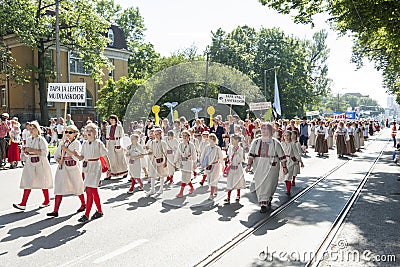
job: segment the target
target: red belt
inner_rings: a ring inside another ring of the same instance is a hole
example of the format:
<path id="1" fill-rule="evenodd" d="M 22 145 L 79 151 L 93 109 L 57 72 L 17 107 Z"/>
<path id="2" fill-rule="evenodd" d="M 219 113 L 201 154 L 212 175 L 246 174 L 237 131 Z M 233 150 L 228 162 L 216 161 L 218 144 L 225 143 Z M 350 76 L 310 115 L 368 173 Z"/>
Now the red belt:
<path id="1" fill-rule="evenodd" d="M 100 160 L 98 159 L 100 158 L 96 158 L 92 159 L 88 159 L 87 161 L 91 161 L 92 162 Z"/>

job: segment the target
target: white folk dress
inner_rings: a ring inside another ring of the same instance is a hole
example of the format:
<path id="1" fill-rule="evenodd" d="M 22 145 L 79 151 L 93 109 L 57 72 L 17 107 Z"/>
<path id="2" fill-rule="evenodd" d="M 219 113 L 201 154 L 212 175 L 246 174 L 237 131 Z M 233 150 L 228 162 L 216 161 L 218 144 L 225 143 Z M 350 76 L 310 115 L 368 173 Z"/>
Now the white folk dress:
<path id="1" fill-rule="evenodd" d="M 55 174 L 55 178 L 54 195 L 65 195 L 70 194 L 79 195 L 83 194 L 84 190 L 84 185 L 82 177 L 82 172 L 79 159 L 75 156 L 70 157 L 69 155 L 65 153 L 64 160 L 61 169 L 58 167 Z M 81 151 L 81 143 L 77 140 L 75 140 L 71 143 L 66 143 L 66 145 L 71 151 L 75 150 L 79 152 Z M 61 159 L 62 152 L 61 147 L 62 142 L 53 155 L 55 159 Z"/>
<path id="2" fill-rule="evenodd" d="M 119 176 L 127 174 L 128 170 L 127 164 L 125 159 L 124 152 L 120 144 L 120 138 L 124 137 L 124 132 L 123 128 L 121 124 L 118 124 L 114 126 L 107 126 L 106 138 L 107 142 L 108 156 L 110 163 L 111 176 Z M 112 129 L 115 128 L 115 130 Z"/>
<path id="3" fill-rule="evenodd" d="M 167 168 L 168 176 L 170 176 L 174 175 L 175 169 L 175 165 L 174 167 L 175 161 L 175 154 L 178 148 L 178 144 L 179 146 L 178 139 L 174 138 L 171 140 L 167 139 L 166 141 L 167 147 Z"/>
<path id="4" fill-rule="evenodd" d="M 108 151 L 102 142 L 98 139 L 91 142 L 87 140 L 83 143 L 82 147 L 81 154 L 84 158 L 83 161 L 82 170 L 84 174 L 84 186 L 86 187 L 97 188 L 102 174 L 102 169 L 100 159 L 99 161 L 100 156 L 107 156 Z"/>
<path id="5" fill-rule="evenodd" d="M 132 143 L 131 145 L 127 147 L 127 152 L 126 154 L 128 159 L 128 163 L 129 175 L 133 178 L 142 178 L 142 167 L 141 162 L 142 158 L 136 158 L 138 157 L 145 154 L 143 147 L 139 144 L 138 143 L 135 147 Z"/>
<path id="6" fill-rule="evenodd" d="M 188 143 L 180 142 L 175 154 L 175 162 L 179 162 L 180 168 L 182 175 L 182 183 L 190 183 L 194 165 L 197 161 L 197 154 L 196 149 L 193 143 L 191 142 Z"/>
<path id="7" fill-rule="evenodd" d="M 221 174 L 221 168 L 224 158 L 223 160 L 223 155 L 222 151 L 220 147 L 216 145 L 212 147 L 209 145 L 207 145 L 204 150 L 203 155 L 202 153 L 200 162 L 203 162 L 206 157 L 208 158 L 207 162 L 207 166 L 205 172 L 209 185 L 212 186 L 216 187 L 220 178 Z"/>
<path id="8" fill-rule="evenodd" d="M 280 143 L 277 139 L 273 138 L 267 139 L 257 138 L 252 142 L 249 154 L 249 156 L 254 158 L 253 164 L 254 176 L 255 187 L 257 196 L 259 202 L 267 202 L 271 200 L 276 189 L 278 183 L 280 167 L 280 162 L 286 162 L 285 154 L 282 147 Z"/>
<path id="9" fill-rule="evenodd" d="M 283 174 L 283 168 L 280 169 L 279 177 L 279 181 L 292 181 L 292 178 L 295 174 L 295 166 L 298 160 L 296 153 L 297 149 L 294 143 L 292 142 L 287 143 L 283 141 L 281 144 L 285 154 L 286 160 L 286 164 L 288 172 L 287 174 Z"/>
<path id="10" fill-rule="evenodd" d="M 48 145 L 44 137 L 40 136 L 33 138 L 31 135 L 27 140 L 25 147 L 30 148 L 37 149 L 41 151 L 41 155 L 26 155 L 26 160 L 22 174 L 20 185 L 20 189 L 49 189 L 53 188 L 53 177 L 51 172 L 50 165 L 47 158 L 48 152 Z"/>
<path id="11" fill-rule="evenodd" d="M 167 168 L 165 167 L 164 166 L 166 158 L 167 152 L 167 145 L 165 141 L 161 140 L 160 141 L 156 140 L 150 140 L 147 144 L 149 153 L 153 153 L 149 155 L 148 170 L 149 178 L 152 178 L 163 177 L 167 176 Z"/>
<path id="12" fill-rule="evenodd" d="M 309 145 L 309 146 L 314 147 L 316 142 L 316 136 L 315 132 L 316 126 L 314 125 L 312 125 L 310 130 Z"/>
<path id="13" fill-rule="evenodd" d="M 244 171 L 242 165 L 243 160 L 244 152 L 243 148 L 239 146 L 236 150 L 231 144 L 228 148 L 227 155 L 229 159 L 230 163 L 230 167 L 227 178 L 227 190 L 240 189 L 244 189 L 246 186 L 244 176 Z"/>
<path id="14" fill-rule="evenodd" d="M 297 160 L 294 165 L 294 169 L 293 176 L 298 176 L 296 175 L 300 174 L 300 169 L 301 171 L 300 165 L 302 150 L 300 143 L 297 140 L 295 143 L 294 141 L 295 151 L 294 149 L 295 155 L 295 156 Z"/>

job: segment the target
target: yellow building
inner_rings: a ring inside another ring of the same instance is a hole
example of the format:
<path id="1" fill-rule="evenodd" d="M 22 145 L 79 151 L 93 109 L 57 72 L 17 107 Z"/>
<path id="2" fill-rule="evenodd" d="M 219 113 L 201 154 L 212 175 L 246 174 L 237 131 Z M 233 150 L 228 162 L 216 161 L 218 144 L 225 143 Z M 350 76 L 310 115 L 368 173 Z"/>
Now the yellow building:
<path id="1" fill-rule="evenodd" d="M 98 98 L 98 90 L 103 86 L 95 82 L 83 68 L 83 63 L 73 52 L 61 47 L 60 56 L 60 64 L 61 82 L 82 82 L 86 83 L 87 90 L 86 103 L 69 103 L 67 112 L 71 114 L 75 124 L 79 127 L 83 125 L 88 119 L 97 120 L 98 116 L 94 108 Z M 31 79 L 28 83 L 18 84 L 15 81 L 6 79 L 4 75 L 0 76 L 0 114 L 6 112 L 10 114 L 10 117 L 17 117 L 23 122 L 40 118 L 39 94 L 38 85 L 33 78 L 34 74 L 30 72 Z M 104 51 L 105 56 L 109 58 L 114 67 L 113 71 L 103 70 L 105 74 L 102 79 L 103 84 L 110 78 L 117 80 L 122 76 L 128 76 L 128 58 L 130 57 L 123 31 L 119 27 L 112 25 L 107 33 L 110 40 L 108 47 Z M 14 35 L 8 35 L 2 39 L 10 49 L 13 57 L 16 61 L 16 64 L 22 67 L 31 65 L 38 66 L 37 51 L 31 49 L 31 48 L 19 43 Z M 64 112 L 64 103 L 55 103 L 49 102 L 48 107 L 49 117 L 63 116 Z M 52 63 L 52 65 L 55 69 L 56 50 L 52 48 L 46 56 Z"/>

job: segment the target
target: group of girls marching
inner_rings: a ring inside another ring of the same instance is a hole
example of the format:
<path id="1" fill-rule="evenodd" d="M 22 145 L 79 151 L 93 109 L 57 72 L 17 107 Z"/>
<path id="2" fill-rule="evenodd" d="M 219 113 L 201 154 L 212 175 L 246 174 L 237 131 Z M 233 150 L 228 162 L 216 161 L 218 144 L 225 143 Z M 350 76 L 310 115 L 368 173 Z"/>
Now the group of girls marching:
<path id="1" fill-rule="evenodd" d="M 155 129 L 150 134 L 149 140 L 145 143 L 139 131 L 130 136 L 131 144 L 124 150 L 124 157 L 131 180 L 131 185 L 127 193 L 132 194 L 137 183 L 140 191 L 144 189 L 142 178 L 149 178 L 151 186 L 147 196 L 155 194 L 155 179 L 160 178 L 159 189 L 156 193 L 163 194 L 164 178 L 166 183 L 174 183 L 174 174 L 178 168 L 181 172 L 181 183 L 177 198 L 183 198 L 185 187 L 189 187 L 188 195 L 193 194 L 194 187 L 191 181 L 196 175 L 195 171 L 198 166 L 203 174 L 200 184 L 202 187 L 206 180 L 210 188 L 209 200 L 213 200 L 216 196 L 218 183 L 223 173 L 227 180 L 227 196 L 223 203 L 229 204 L 232 190 L 236 190 L 236 201 L 240 200 L 241 190 L 246 188 L 242 164 L 245 156 L 241 142 L 244 138 L 239 134 L 232 134 L 225 157 L 222 149 L 218 145 L 217 135 L 205 131 L 198 137 L 194 137 L 193 131 L 184 130 L 180 134 L 180 140 L 176 137 L 174 131 L 169 131 L 166 138 L 163 138 L 161 129 Z M 75 194 L 79 199 L 79 207 L 76 212 L 85 212 L 78 221 L 84 223 L 102 217 L 103 213 L 98 190 L 102 173 L 102 165 L 99 157 L 103 157 L 107 166 L 113 173 L 120 172 L 121 168 L 114 168 L 108 159 L 108 151 L 106 147 L 97 137 L 97 126 L 90 122 L 85 128 L 85 140 L 82 145 L 78 139 L 79 130 L 73 125 L 67 126 L 64 131 L 65 137 L 56 150 L 54 157 L 58 165 L 55 175 L 54 186 L 49 163 L 47 159 L 48 149 L 47 142 L 40 134 L 40 125 L 36 122 L 32 122 L 29 131 L 31 135 L 22 151 L 27 158 L 21 179 L 20 188 L 24 189 L 22 201 L 18 204 L 12 204 L 16 209 L 25 210 L 31 189 L 42 189 L 45 199 L 40 207 L 46 207 L 50 205 L 48 189 L 54 188 L 55 200 L 53 211 L 46 214 L 51 217 L 58 217 L 60 205 L 64 195 Z M 297 131 L 285 131 L 283 140 L 281 143 L 287 158 L 288 174 L 280 173 L 280 180 L 286 182 L 286 194 L 290 195 L 291 186 L 295 186 L 295 178 L 300 172 L 300 167 L 304 167 L 301 157 L 301 147 L 298 141 Z M 117 130 L 112 130 L 110 141 L 118 140 L 115 136 Z M 90 219 L 90 213 L 94 201 L 97 209 Z M 84 195 L 86 191 L 86 202 Z"/>
<path id="2" fill-rule="evenodd" d="M 102 168 L 99 157 L 103 156 L 107 165 L 109 166 L 107 155 L 107 150 L 104 145 L 97 137 L 97 126 L 92 123 L 86 125 L 85 132 L 86 141 L 82 145 L 77 138 L 79 131 L 75 125 L 66 126 L 64 133 L 65 137 L 56 150 L 54 157 L 58 165 L 55 175 L 54 184 L 50 167 L 47 157 L 48 151 L 48 145 L 45 139 L 41 135 L 41 130 L 38 123 L 35 121 L 30 124 L 29 131 L 31 135 L 27 140 L 26 144 L 22 150 L 27 158 L 22 174 L 20 188 L 24 189 L 22 201 L 18 204 L 12 204 L 16 208 L 22 210 L 26 209 L 27 202 L 31 189 L 42 189 L 44 196 L 44 201 L 39 208 L 50 206 L 50 201 L 48 189 L 54 188 L 55 202 L 53 211 L 46 214 L 51 217 L 57 217 L 62 199 L 64 195 L 73 194 L 79 196 L 80 204 L 77 212 L 86 212 L 78 221 L 84 223 L 89 221 L 90 212 L 94 201 L 97 210 L 91 217 L 92 220 L 102 217 L 103 215 L 98 189 L 102 172 Z M 84 188 L 86 192 L 86 203 L 84 196 Z M 83 161 L 81 169 L 79 161 Z"/>

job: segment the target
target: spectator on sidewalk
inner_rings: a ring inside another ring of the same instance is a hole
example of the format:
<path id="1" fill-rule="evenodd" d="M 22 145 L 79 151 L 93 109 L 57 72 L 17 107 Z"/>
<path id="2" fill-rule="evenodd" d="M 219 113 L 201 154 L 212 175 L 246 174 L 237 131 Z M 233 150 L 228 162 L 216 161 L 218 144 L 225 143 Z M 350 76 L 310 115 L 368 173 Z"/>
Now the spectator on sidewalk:
<path id="1" fill-rule="evenodd" d="M 391 134 L 393 141 L 394 147 L 396 147 L 396 139 L 397 131 L 396 122 L 393 122 L 392 125 L 392 134 Z"/>
<path id="2" fill-rule="evenodd" d="M 7 150 L 8 144 L 6 139 L 11 129 L 11 124 L 9 120 L 8 121 L 9 116 L 8 113 L 3 113 L 0 118 L 0 165 L 3 166 L 5 165 L 5 161 L 7 153 L 6 154 Z"/>

